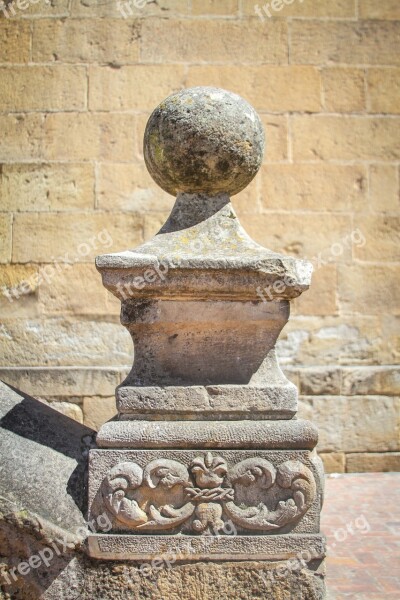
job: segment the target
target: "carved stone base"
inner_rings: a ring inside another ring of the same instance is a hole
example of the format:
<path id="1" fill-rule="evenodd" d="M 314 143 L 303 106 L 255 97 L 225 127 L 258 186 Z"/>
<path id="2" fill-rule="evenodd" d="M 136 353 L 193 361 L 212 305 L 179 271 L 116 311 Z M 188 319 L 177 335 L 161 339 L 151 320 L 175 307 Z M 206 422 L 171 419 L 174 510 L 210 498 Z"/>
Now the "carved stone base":
<path id="1" fill-rule="evenodd" d="M 219 560 L 224 555 L 228 561 L 237 553 L 241 558 L 254 555 L 259 558 L 277 558 L 275 545 L 284 544 L 293 536 L 319 533 L 319 517 L 322 500 L 323 482 L 320 461 L 314 453 L 307 450 L 212 450 L 117 450 L 110 449 L 90 451 L 89 520 L 98 519 L 100 514 L 107 514 L 112 526 L 109 532 L 99 538 L 95 536 L 91 542 L 90 551 L 101 555 L 100 541 L 106 554 L 114 548 L 126 557 L 127 546 L 131 555 L 152 556 L 159 551 L 175 552 L 177 544 L 185 544 L 193 538 L 200 544 L 208 543 L 217 544 L 215 552 Z M 289 544 L 286 549 L 289 553 L 293 547 Z M 208 549 L 209 556 L 214 553 Z"/>
<path id="2" fill-rule="evenodd" d="M 87 538 L 88 552 L 91 557 L 106 560 L 141 560 L 166 559 L 172 555 L 174 562 L 210 559 L 215 560 L 271 560 L 283 560 L 288 561 L 294 558 L 299 561 L 322 560 L 325 556 L 325 538 L 320 534 L 307 534 L 267 536 L 263 535 L 255 536 L 232 535 L 210 536 L 142 536 L 122 535 L 92 534 Z"/>

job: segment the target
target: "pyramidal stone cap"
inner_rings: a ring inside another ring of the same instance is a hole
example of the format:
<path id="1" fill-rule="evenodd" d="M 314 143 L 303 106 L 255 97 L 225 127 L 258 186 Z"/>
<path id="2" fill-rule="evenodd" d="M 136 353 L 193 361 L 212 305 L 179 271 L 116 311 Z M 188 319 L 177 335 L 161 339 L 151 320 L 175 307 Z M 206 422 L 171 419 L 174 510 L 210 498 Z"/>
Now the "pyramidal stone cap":
<path id="1" fill-rule="evenodd" d="M 264 147 L 264 132 L 259 116 L 250 104 L 238 95 L 222 89 L 207 87 L 196 87 L 183 90 L 170 96 L 157 107 L 149 118 L 144 137 L 144 154 L 146 165 L 154 181 L 167 192 L 178 197 L 167 221 L 155 237 L 134 250 L 98 256 L 95 263 L 102 276 L 105 287 L 122 300 L 129 298 L 177 298 L 239 300 L 260 301 L 259 289 L 267 287 L 269 298 L 292 299 L 300 294 L 310 286 L 312 263 L 278 254 L 255 243 L 241 227 L 229 198 L 244 189 L 256 175 L 262 162 Z"/>

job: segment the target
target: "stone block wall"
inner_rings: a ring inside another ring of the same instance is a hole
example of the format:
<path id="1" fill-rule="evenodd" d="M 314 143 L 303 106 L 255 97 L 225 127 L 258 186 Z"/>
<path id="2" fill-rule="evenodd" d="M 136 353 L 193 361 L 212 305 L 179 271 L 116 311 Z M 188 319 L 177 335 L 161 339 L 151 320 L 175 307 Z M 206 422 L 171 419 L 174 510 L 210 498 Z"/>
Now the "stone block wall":
<path id="1" fill-rule="evenodd" d="M 321 431 L 319 448 L 328 471 L 399 470 L 399 317 L 400 3 L 396 0 L 290 0 L 257 3 L 245 0 L 129 0 L 99 2 L 94 0 L 15 0 L 0 12 L 0 378 L 95 428 L 115 413 L 113 393 L 132 361 L 132 342 L 119 321 L 119 304 L 102 286 L 92 260 L 99 253 L 132 248 L 156 233 L 174 202 L 153 183 L 144 167 L 141 144 L 148 113 L 168 94 L 185 86 L 218 85 L 239 93 L 251 102 L 263 117 L 268 145 L 262 170 L 246 191 L 232 199 L 246 231 L 260 243 L 275 250 L 310 259 L 315 267 L 313 287 L 292 305 L 292 317 L 279 342 L 281 365 L 301 390 L 301 414 L 314 419 Z"/>

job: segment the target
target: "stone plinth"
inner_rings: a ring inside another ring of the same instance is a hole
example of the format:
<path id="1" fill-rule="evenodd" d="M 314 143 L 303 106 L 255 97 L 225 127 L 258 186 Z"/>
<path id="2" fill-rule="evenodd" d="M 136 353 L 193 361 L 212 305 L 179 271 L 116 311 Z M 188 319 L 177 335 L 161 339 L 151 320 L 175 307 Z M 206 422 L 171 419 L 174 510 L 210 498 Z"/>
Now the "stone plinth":
<path id="1" fill-rule="evenodd" d="M 90 451 L 89 519 L 106 512 L 113 524 L 110 532 L 88 535 L 88 555 L 103 560 L 153 560 L 172 553 L 176 561 L 261 561 L 269 565 L 294 559 L 301 562 L 314 595 L 292 595 L 297 598 L 323 598 L 324 541 L 319 529 L 323 482 L 321 463 L 316 454 L 317 433 L 312 423 L 296 419 L 297 391 L 280 370 L 275 353 L 276 340 L 289 317 L 289 302 L 309 287 L 312 267 L 308 262 L 287 257 L 256 245 L 242 229 L 229 198 L 246 186 L 256 174 L 262 160 L 263 132 L 258 115 L 249 104 L 234 94 L 213 88 L 196 88 L 175 94 L 161 103 L 150 118 L 145 132 L 144 153 L 150 174 L 163 189 L 178 196 L 171 214 L 157 236 L 137 249 L 98 257 L 96 263 L 106 288 L 121 300 L 121 321 L 132 337 L 136 354 L 131 372 L 116 394 L 119 417 L 103 426 L 96 437 L 99 449 Z M 290 587 L 294 580 L 290 567 L 283 584 Z"/>

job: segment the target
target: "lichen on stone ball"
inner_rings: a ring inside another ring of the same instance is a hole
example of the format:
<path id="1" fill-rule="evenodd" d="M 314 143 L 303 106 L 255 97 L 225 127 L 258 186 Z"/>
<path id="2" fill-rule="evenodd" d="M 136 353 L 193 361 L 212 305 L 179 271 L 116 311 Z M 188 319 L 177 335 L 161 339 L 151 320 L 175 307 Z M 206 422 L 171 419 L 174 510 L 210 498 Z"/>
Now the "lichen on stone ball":
<path id="1" fill-rule="evenodd" d="M 150 175 L 162 189 L 173 195 L 183 192 L 190 193 L 204 193 L 211 195 L 226 193 L 232 196 L 244 189 L 255 176 L 261 165 L 264 147 L 264 131 L 259 116 L 250 104 L 238 95 L 222 89 L 209 87 L 196 87 L 182 90 L 168 97 L 154 110 L 147 123 L 144 138 L 144 157 Z"/>

